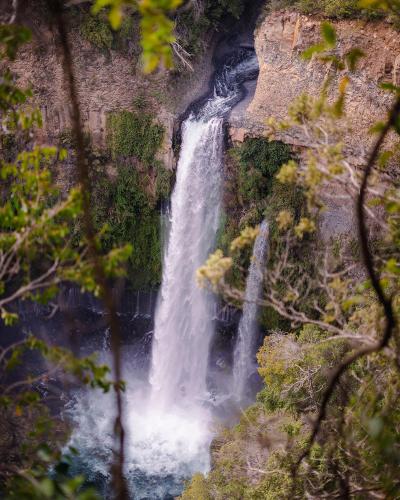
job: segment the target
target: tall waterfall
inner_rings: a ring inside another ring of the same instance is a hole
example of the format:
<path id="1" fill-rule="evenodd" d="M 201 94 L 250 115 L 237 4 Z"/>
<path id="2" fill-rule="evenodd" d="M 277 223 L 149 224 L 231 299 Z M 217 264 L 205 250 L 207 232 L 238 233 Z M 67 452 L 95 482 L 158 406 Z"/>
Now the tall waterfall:
<path id="1" fill-rule="evenodd" d="M 182 149 L 178 167 L 176 185 L 172 198 L 172 219 L 159 305 L 156 313 L 153 343 L 151 382 L 153 389 L 154 404 L 167 406 L 185 400 L 193 401 L 206 398 L 206 380 L 209 344 L 213 332 L 211 307 L 213 299 L 196 286 L 195 275 L 196 269 L 205 261 L 214 244 L 219 221 L 220 193 L 222 162 L 222 118 L 214 117 L 206 121 L 191 118 L 184 123 Z"/>
<path id="2" fill-rule="evenodd" d="M 254 348 L 255 336 L 257 333 L 257 315 L 258 307 L 256 302 L 260 297 L 263 280 L 263 271 L 268 245 L 268 223 L 264 220 L 260 226 L 260 230 L 255 241 L 251 263 L 246 283 L 245 300 L 243 307 L 243 311 L 238 330 L 238 338 L 234 353 L 233 382 L 233 389 L 234 395 L 237 401 L 241 402 L 246 401 L 248 380 L 255 371 L 254 354 Z"/>
<path id="3" fill-rule="evenodd" d="M 210 341 L 214 333 L 213 324 L 215 305 L 211 295 L 197 288 L 195 277 L 196 269 L 203 264 L 214 245 L 218 226 L 221 196 L 224 116 L 242 96 L 242 82 L 256 76 L 258 69 L 256 57 L 251 50 L 243 49 L 230 58 L 216 76 L 212 95 L 185 120 L 182 127 L 182 144 L 175 187 L 170 206 L 166 205 L 162 211 L 161 230 L 166 248 L 163 254 L 163 277 L 156 310 L 150 377 L 140 369 L 141 363 L 135 363 L 135 356 L 141 355 L 124 345 L 124 377 L 128 382 L 125 394 L 126 473 L 133 497 L 138 500 L 163 500 L 181 495 L 184 482 L 196 472 L 206 472 L 209 467 L 209 448 L 213 435 L 212 397 L 208 396 L 207 377 Z M 76 461 L 76 473 L 84 472 L 91 481 L 103 483 L 104 497 L 108 499 L 109 470 L 113 455 L 113 422 L 115 409 L 113 395 L 81 391 L 70 405 L 69 414 L 75 425 L 70 443 L 81 451 L 80 462 Z M 140 312 L 140 295 L 137 299 L 137 312 Z M 142 342 L 147 342 L 151 332 L 147 332 Z M 107 361 L 110 352 L 104 352 L 103 357 Z"/>
<path id="4" fill-rule="evenodd" d="M 223 134 L 222 129 L 224 116 L 241 97 L 241 83 L 253 75 L 259 68 L 254 53 L 243 50 L 226 64 L 216 78 L 213 96 L 207 100 L 199 111 L 184 122 L 182 130 L 182 148 L 178 165 L 176 185 L 172 198 L 172 220 L 159 303 L 156 313 L 153 345 L 151 377 L 153 404 L 170 409 L 171 405 L 186 406 L 199 403 L 207 398 L 206 378 L 207 374 L 209 346 L 213 333 L 212 315 L 213 301 L 211 296 L 196 286 L 195 271 L 203 264 L 214 245 L 219 222 L 220 192 L 222 173 Z"/>

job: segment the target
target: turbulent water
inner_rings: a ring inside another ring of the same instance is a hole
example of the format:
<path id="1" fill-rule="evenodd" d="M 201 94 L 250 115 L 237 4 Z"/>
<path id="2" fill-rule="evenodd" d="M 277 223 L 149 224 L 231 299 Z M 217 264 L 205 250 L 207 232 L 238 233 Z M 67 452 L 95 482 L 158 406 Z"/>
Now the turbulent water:
<path id="1" fill-rule="evenodd" d="M 268 225 L 265 220 L 260 226 L 260 230 L 255 242 L 253 252 L 252 259 L 247 278 L 243 311 L 238 330 L 238 338 L 234 353 L 233 380 L 233 392 L 237 401 L 241 403 L 247 403 L 248 395 L 249 380 L 255 371 L 256 365 L 254 358 L 255 344 L 255 337 L 257 333 L 257 301 L 260 297 L 263 280 L 263 266 L 265 261 L 268 243 Z"/>
<path id="2" fill-rule="evenodd" d="M 197 471 L 205 472 L 209 467 L 209 447 L 215 428 L 213 405 L 207 385 L 210 343 L 214 333 L 213 319 L 215 308 L 213 296 L 197 287 L 195 274 L 213 249 L 220 219 L 224 117 L 243 96 L 242 82 L 255 77 L 258 69 L 257 59 L 253 51 L 242 49 L 228 59 L 216 76 L 213 92 L 182 124 L 182 142 L 176 182 L 167 219 L 164 212 L 163 227 L 169 230 L 164 239 L 166 247 L 163 258 L 163 279 L 156 310 L 149 381 L 146 374 L 140 379 L 132 363 L 124 373 L 127 384 L 125 427 L 127 431 L 126 472 L 135 499 L 171 499 L 182 491 L 184 480 Z M 81 451 L 82 461 L 81 467 L 95 484 L 106 484 L 109 479 L 108 471 L 111 458 L 113 401 L 108 395 L 100 396 L 80 395 L 69 411 L 76 425 L 71 442 Z"/>

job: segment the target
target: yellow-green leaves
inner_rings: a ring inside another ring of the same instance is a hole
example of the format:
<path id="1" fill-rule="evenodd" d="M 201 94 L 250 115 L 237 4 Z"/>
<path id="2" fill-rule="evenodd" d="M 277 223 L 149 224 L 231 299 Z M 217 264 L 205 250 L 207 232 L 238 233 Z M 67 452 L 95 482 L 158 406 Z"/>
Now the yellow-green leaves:
<path id="1" fill-rule="evenodd" d="M 259 228 L 258 226 L 254 228 L 252 227 L 247 227 L 242 230 L 239 236 L 232 241 L 230 247 L 231 252 L 235 252 L 251 245 L 255 242 L 254 241 L 259 233 Z"/>
<path id="2" fill-rule="evenodd" d="M 124 9 L 128 8 L 138 10 L 141 16 L 141 42 L 143 51 L 142 55 L 144 72 L 152 72 L 161 64 L 168 68 L 172 66 L 173 62 L 172 51 L 172 44 L 175 40 L 174 31 L 174 22 L 169 18 L 169 14 L 182 4 L 182 0 L 96 0 L 91 10 L 95 14 L 104 8 L 108 8 L 108 16 L 111 27 L 115 30 L 120 29 L 124 13 Z"/>
<path id="3" fill-rule="evenodd" d="M 279 230 L 284 231 L 282 230 L 287 230 L 292 224 L 294 219 L 293 215 L 290 211 L 286 210 L 281 210 L 276 218 L 276 221 L 278 225 Z"/>
<path id="4" fill-rule="evenodd" d="M 303 216 L 300 220 L 299 224 L 297 224 L 295 228 L 295 235 L 301 239 L 305 236 L 304 235 L 308 233 L 312 233 L 316 230 L 316 226 L 314 221 L 308 218 L 304 217 Z"/>
<path id="5" fill-rule="evenodd" d="M 310 47 L 303 52 L 302 57 L 307 60 L 311 59 L 313 56 L 317 56 L 319 61 L 323 63 L 328 63 L 333 65 L 333 67 L 339 70 L 343 70 L 347 67 L 350 71 L 354 71 L 360 58 L 364 56 L 363 51 L 355 47 L 351 49 L 341 57 L 334 53 L 337 45 L 337 34 L 335 29 L 329 22 L 323 22 L 321 25 L 321 30 L 322 40 L 321 42 Z"/>
<path id="6" fill-rule="evenodd" d="M 340 118 L 343 114 L 345 102 L 345 98 L 346 90 L 348 86 L 349 82 L 349 77 L 345 76 L 340 80 L 338 89 L 339 93 L 339 95 L 333 106 L 333 112 L 336 117 Z"/>
<path id="7" fill-rule="evenodd" d="M 16 54 L 19 47 L 23 44 L 27 42 L 31 39 L 31 33 L 29 29 L 25 27 L 12 24 L 5 24 L 0 26 L 0 59 L 8 58 L 12 60 L 15 59 Z"/>
<path id="8" fill-rule="evenodd" d="M 399 14 L 400 8 L 400 0 L 359 0 L 359 5 L 364 8 L 377 10 L 381 9 L 382 10 L 389 11 L 395 14 Z"/>
<path id="9" fill-rule="evenodd" d="M 133 7 L 136 3 L 136 1 L 122 0 L 96 0 L 93 5 L 92 10 L 93 14 L 97 14 L 104 8 L 109 8 L 108 17 L 111 27 L 115 30 L 119 29 L 121 25 L 123 16 L 123 12 L 124 8 L 129 6 Z"/>
<path id="10" fill-rule="evenodd" d="M 1 317 L 4 322 L 4 323 L 6 326 L 10 326 L 14 324 L 18 321 L 18 316 L 16 313 L 12 313 L 4 309 L 2 310 L 1 311 Z"/>
<path id="11" fill-rule="evenodd" d="M 289 162 L 282 166 L 279 172 L 276 176 L 276 177 L 280 182 L 284 184 L 287 183 L 294 183 L 296 182 L 298 167 L 297 163 L 293 160 L 290 160 Z"/>
<path id="12" fill-rule="evenodd" d="M 321 25 L 321 34 L 323 39 L 321 42 L 310 47 L 303 52 L 302 57 L 305 59 L 310 59 L 315 54 L 320 54 L 324 52 L 328 51 L 334 48 L 337 41 L 337 37 L 336 32 L 334 28 L 331 24 L 327 22 L 323 22 Z"/>
<path id="13" fill-rule="evenodd" d="M 141 15 L 141 30 L 142 38 L 141 40 L 143 52 L 142 56 L 145 72 L 151 72 L 155 70 L 161 62 L 167 68 L 172 67 L 173 62 L 171 45 L 175 40 L 174 31 L 174 22 L 167 17 L 168 13 L 175 9 L 181 4 L 181 0 L 141 0 L 139 3 L 139 11 Z"/>
<path id="14" fill-rule="evenodd" d="M 210 255 L 204 266 L 200 267 L 197 271 L 196 276 L 198 284 L 200 287 L 204 288 L 211 284 L 212 289 L 216 291 L 219 285 L 222 281 L 226 273 L 232 268 L 233 262 L 230 257 L 224 257 L 222 250 L 217 250 L 215 253 Z"/>
<path id="15" fill-rule="evenodd" d="M 350 71 L 355 71 L 358 62 L 361 58 L 365 56 L 365 53 L 360 49 L 356 47 L 355 47 L 346 53 L 345 57 L 348 67 Z"/>
<path id="16" fill-rule="evenodd" d="M 336 32 L 334 28 L 331 24 L 327 22 L 323 22 L 321 26 L 321 32 L 325 43 L 327 47 L 333 48 L 336 44 L 337 41 L 337 37 Z"/>

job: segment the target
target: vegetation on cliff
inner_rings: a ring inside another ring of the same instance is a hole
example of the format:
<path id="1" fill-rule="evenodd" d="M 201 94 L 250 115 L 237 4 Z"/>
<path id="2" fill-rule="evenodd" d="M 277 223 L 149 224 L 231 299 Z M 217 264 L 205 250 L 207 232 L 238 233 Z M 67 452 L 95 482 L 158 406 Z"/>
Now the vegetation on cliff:
<path id="1" fill-rule="evenodd" d="M 301 95 L 291 107 L 284 123 L 269 119 L 271 138 L 292 127 L 297 134 L 306 134 L 314 146 L 304 156 L 301 162 L 291 160 L 281 168 L 275 179 L 285 188 L 290 186 L 302 189 L 306 198 L 307 212 L 299 217 L 286 207 L 276 215 L 279 243 L 271 253 L 267 267 L 259 270 L 264 276 L 264 293 L 259 306 L 272 308 L 292 326 L 270 331 L 258 355 L 259 371 L 265 383 L 255 405 L 247 410 L 237 427 L 221 435 L 214 449 L 212 472 L 206 477 L 196 476 L 183 495 L 184 499 L 199 498 L 268 498 L 397 498 L 400 491 L 399 475 L 400 425 L 398 402 L 400 394 L 398 371 L 399 359 L 399 232 L 400 210 L 396 155 L 398 145 L 399 89 L 391 85 L 385 85 L 395 100 L 387 122 L 378 123 L 371 131 L 377 136 L 362 172 L 347 157 L 344 122 L 346 110 L 346 89 L 350 82 L 344 68 L 354 68 L 360 53 L 356 51 L 345 55 L 346 61 L 340 60 L 333 54 L 337 35 L 330 24 L 322 24 L 323 41 L 306 53 L 334 67 L 340 82 L 335 101 L 329 101 L 327 90 L 334 80 L 329 73 L 321 96 Z M 257 233 L 246 229 L 232 242 L 228 255 L 217 251 L 198 272 L 199 282 L 230 300 L 238 300 L 241 291 L 233 288 L 229 276 L 237 266 L 237 252 L 247 248 Z M 318 239 L 318 245 L 307 246 L 308 238 L 319 235 L 319 226 L 328 198 L 337 196 L 350 209 L 357 205 L 358 240 L 355 249 L 352 231 L 339 242 Z M 391 142 L 384 142 L 392 128 L 396 135 Z"/>
<path id="2" fill-rule="evenodd" d="M 243 12 L 246 4 L 246 0 L 199 0 L 193 4 L 192 8 L 182 10 L 177 16 L 177 37 L 178 41 L 188 54 L 196 56 L 202 52 L 206 46 L 207 42 L 206 34 L 213 31 L 219 31 L 223 28 L 224 22 L 230 19 L 239 19 Z"/>
<path id="3" fill-rule="evenodd" d="M 270 4 L 270 9 L 274 10 L 278 9 L 287 8 L 295 9 L 302 13 L 312 15 L 322 15 L 326 17 L 334 19 L 355 18 L 362 18 L 370 20 L 382 18 L 386 15 L 385 10 L 377 5 L 373 9 L 369 8 L 373 2 L 354 0 L 323 0 L 316 2 L 312 0 L 272 0 Z M 384 7 L 384 3 L 381 1 L 382 7 Z M 380 3 L 375 1 L 375 4 Z"/>
<path id="4" fill-rule="evenodd" d="M 128 262 L 128 276 L 134 288 L 146 288 L 160 283 L 161 275 L 161 242 L 159 204 L 162 200 L 169 198 L 172 173 L 165 168 L 155 157 L 162 143 L 164 132 L 163 127 L 155 122 L 153 116 L 142 108 L 147 105 L 140 100 L 140 105 L 136 104 L 135 112 L 125 111 L 111 113 L 107 120 L 107 130 L 109 153 L 115 166 L 115 178 L 111 179 L 104 168 L 99 167 L 94 184 L 94 219 L 97 228 L 107 225 L 103 241 L 104 249 L 108 250 L 129 241 L 132 245 L 132 252 Z"/>
<path id="5" fill-rule="evenodd" d="M 55 187 L 53 176 L 56 166 L 67 167 L 65 148 L 34 146 L 35 127 L 41 127 L 41 114 L 29 105 L 30 90 L 19 87 L 7 66 L 16 56 L 20 45 L 30 40 L 30 30 L 14 24 L 19 2 L 10 5 L 10 23 L 0 26 L 0 56 L 3 64 L 0 91 L 1 148 L 0 171 L 3 182 L 0 194 L 0 308 L 3 327 L 18 322 L 18 300 L 26 300 L 47 303 L 53 299 L 61 282 L 75 282 L 84 290 L 101 297 L 106 305 L 113 355 L 113 377 L 108 367 L 97 363 L 94 355 L 78 359 L 69 351 L 24 332 L 19 340 L 3 338 L 0 347 L 0 404 L 2 408 L 0 424 L 4 436 L 0 448 L 3 459 L 0 472 L 1 497 L 22 499 L 71 498 L 86 500 L 98 498 L 97 492 L 84 486 L 84 476 L 71 477 L 69 470 L 77 452 L 73 449 L 62 453 L 67 428 L 60 423 L 59 418 L 48 411 L 48 392 L 41 390 L 53 376 L 60 384 L 65 376 L 79 384 L 114 392 L 116 403 L 115 435 L 117 439 L 112 474 L 113 489 L 118 499 L 127 499 L 123 476 L 123 439 L 121 393 L 125 383 L 121 381 L 119 323 L 110 286 L 111 280 L 125 275 L 125 263 L 131 253 L 131 244 L 105 250 L 106 229 L 97 231 L 93 219 L 94 212 L 92 183 L 94 156 L 87 147 L 83 130 L 66 19 L 62 2 L 48 2 L 46 11 L 60 45 L 66 88 L 72 113 L 71 142 L 76 173 L 71 180 L 77 180 L 77 186 L 61 192 Z M 143 29 L 148 39 L 155 26 L 171 27 L 165 14 L 174 4 L 166 1 L 162 7 L 148 1 L 142 10 Z M 163 60 L 167 62 L 171 51 L 169 44 L 171 30 L 149 40 L 146 61 L 151 67 Z M 120 25 L 119 10 L 123 3 L 107 2 L 111 7 L 110 16 L 114 28 Z M 165 194 L 167 179 L 164 171 L 158 180 L 156 192 Z M 103 26 L 100 38 L 94 38 L 105 47 L 109 45 L 109 36 Z M 79 218 L 82 230 L 78 238 L 74 237 L 73 229 Z M 27 361 L 32 353 L 36 353 L 34 369 Z M 148 148 L 144 157 L 147 169 L 151 158 Z M 99 28 L 88 26 L 89 37 Z M 130 194 L 136 194 L 136 189 L 130 186 Z M 122 181 L 116 191 L 123 191 Z M 51 315 L 57 310 L 50 307 Z M 154 131 L 147 120 L 150 132 Z"/>
<path id="6" fill-rule="evenodd" d="M 236 234 L 248 224 L 256 224 L 261 222 L 270 203 L 270 198 L 274 193 L 276 183 L 274 177 L 281 166 L 291 159 L 290 147 L 278 141 L 270 141 L 265 138 L 246 138 L 242 144 L 231 147 L 227 152 L 225 170 L 225 186 L 224 215 L 222 221 L 222 225 L 219 236 L 219 241 L 222 248 L 227 249 L 230 242 Z"/>

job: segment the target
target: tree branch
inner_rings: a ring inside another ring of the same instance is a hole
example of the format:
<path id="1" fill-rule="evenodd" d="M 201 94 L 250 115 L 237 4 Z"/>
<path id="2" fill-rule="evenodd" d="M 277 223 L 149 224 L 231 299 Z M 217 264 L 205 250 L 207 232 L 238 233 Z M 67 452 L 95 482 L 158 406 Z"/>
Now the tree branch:
<path id="1" fill-rule="evenodd" d="M 346 357 L 341 364 L 336 367 L 332 373 L 320 407 L 319 412 L 313 426 L 310 438 L 305 449 L 295 464 L 294 475 L 296 475 L 297 470 L 304 458 L 308 456 L 319 432 L 322 423 L 326 416 L 327 407 L 333 394 L 337 384 L 342 376 L 347 370 L 352 363 L 363 357 L 380 351 L 388 345 L 396 325 L 396 320 L 393 309 L 391 297 L 386 297 L 380 282 L 378 274 L 375 270 L 373 257 L 369 249 L 368 232 L 365 220 L 365 210 L 364 206 L 368 180 L 379 154 L 381 148 L 389 132 L 396 122 L 400 114 L 400 97 L 398 97 L 390 112 L 388 120 L 375 143 L 368 160 L 363 176 L 357 203 L 356 212 L 358 224 L 359 240 L 363 259 L 370 281 L 384 312 L 386 322 L 383 335 L 380 340 L 373 344 L 362 348 Z"/>
<path id="2" fill-rule="evenodd" d="M 112 474 L 115 499 L 120 500 L 129 500 L 128 492 L 124 476 L 124 446 L 125 434 L 123 426 L 123 413 L 122 390 L 120 382 L 122 377 L 120 342 L 120 327 L 114 300 L 105 275 L 97 249 L 96 235 L 91 214 L 91 184 L 89 174 L 89 168 L 86 162 L 85 148 L 82 121 L 70 45 L 65 25 L 62 0 L 47 0 L 47 4 L 54 17 L 55 25 L 58 32 L 63 54 L 63 62 L 64 72 L 72 108 L 72 129 L 76 145 L 76 169 L 83 196 L 83 224 L 88 246 L 88 252 L 94 266 L 95 277 L 100 287 L 102 299 L 109 314 L 109 323 L 111 335 L 111 344 L 113 356 L 113 366 L 115 381 L 116 404 L 117 408 L 114 429 L 118 444 L 115 461 L 112 467 Z"/>

